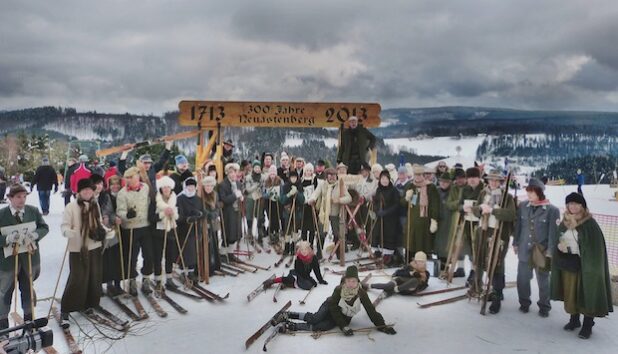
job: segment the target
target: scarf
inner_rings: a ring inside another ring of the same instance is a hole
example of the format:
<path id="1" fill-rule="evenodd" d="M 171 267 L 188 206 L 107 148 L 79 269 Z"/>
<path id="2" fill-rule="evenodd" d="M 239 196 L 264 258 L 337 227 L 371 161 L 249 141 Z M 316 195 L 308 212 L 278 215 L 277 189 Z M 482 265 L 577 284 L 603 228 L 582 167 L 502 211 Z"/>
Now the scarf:
<path id="1" fill-rule="evenodd" d="M 567 209 L 564 213 L 563 220 L 563 224 L 570 230 L 576 229 L 576 228 L 592 218 L 592 216 L 586 208 L 582 213 L 578 214 L 571 214 Z"/>
<path id="2" fill-rule="evenodd" d="M 307 264 L 311 263 L 314 255 L 313 256 L 313 252 L 310 252 L 307 256 L 303 256 L 301 252 L 300 251 L 296 253 L 296 257 L 302 261 L 303 263 Z"/>
<path id="3" fill-rule="evenodd" d="M 204 206 L 208 209 L 213 210 L 216 208 L 216 204 L 217 200 L 215 191 L 214 190 L 210 193 L 203 192 L 203 198 Z"/>
<path id="4" fill-rule="evenodd" d="M 432 183 L 428 181 L 423 181 L 419 183 L 416 182 L 416 180 L 413 180 L 413 184 L 417 187 L 417 189 L 420 193 L 419 208 L 420 206 L 420 217 L 427 217 L 428 215 L 428 200 L 427 185 Z"/>
<path id="5" fill-rule="evenodd" d="M 357 296 L 360 288 L 360 281 L 358 285 L 358 286 L 354 288 L 349 288 L 344 285 L 341 288 L 341 297 L 344 301 L 348 302 L 352 300 L 353 298 Z"/>
<path id="6" fill-rule="evenodd" d="M 550 205 L 551 204 L 549 200 L 547 199 L 543 199 L 545 200 L 540 200 L 536 202 L 529 202 L 529 205 L 533 207 L 544 206 Z"/>
<path id="7" fill-rule="evenodd" d="M 260 173 L 258 173 L 252 172 L 251 177 L 252 181 L 258 183 L 262 182 L 261 181 L 262 174 Z"/>
<path id="8" fill-rule="evenodd" d="M 175 228 L 176 228 L 176 222 L 175 220 L 178 215 L 176 207 L 176 195 L 173 191 L 167 201 L 165 201 L 161 193 L 157 193 L 156 198 L 156 206 L 160 213 L 161 222 L 164 230 L 168 232 Z M 169 207 L 174 209 L 174 214 L 170 216 L 165 216 L 164 211 Z"/>
<path id="9" fill-rule="evenodd" d="M 142 184 L 140 183 L 136 186 L 138 187 L 132 187 L 128 184 L 126 185 L 127 191 L 132 191 L 139 192 L 141 190 Z"/>
<path id="10" fill-rule="evenodd" d="M 484 191 L 485 191 L 485 199 L 486 197 L 485 203 L 491 207 L 498 206 L 500 205 L 501 198 L 503 191 L 500 187 L 494 190 L 492 190 L 488 187 L 486 187 Z"/>
<path id="11" fill-rule="evenodd" d="M 92 237 L 97 231 L 101 227 L 99 205 L 93 200 L 89 201 L 85 201 L 78 197 L 77 202 L 80 208 L 81 214 L 80 216 L 81 220 L 81 228 L 80 232 L 82 239 L 82 245 L 80 251 L 82 264 L 86 265 L 88 261 L 88 254 L 87 239 Z"/>

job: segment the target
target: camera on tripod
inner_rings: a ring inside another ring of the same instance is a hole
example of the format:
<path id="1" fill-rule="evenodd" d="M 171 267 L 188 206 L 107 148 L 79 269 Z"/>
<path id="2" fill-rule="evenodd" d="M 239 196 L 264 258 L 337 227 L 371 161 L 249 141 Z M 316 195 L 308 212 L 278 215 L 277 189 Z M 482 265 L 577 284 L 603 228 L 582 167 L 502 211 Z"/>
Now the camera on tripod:
<path id="1" fill-rule="evenodd" d="M 48 318 L 40 318 L 33 321 L 26 321 L 25 323 L 18 326 L 6 329 L 0 331 L 0 338 L 8 336 L 9 333 L 16 331 L 22 330 L 21 335 L 10 337 L 8 344 L 2 349 L 8 354 L 19 354 L 26 353 L 30 350 L 37 352 L 43 348 L 53 345 L 53 333 L 51 329 L 45 327 L 48 323 Z"/>

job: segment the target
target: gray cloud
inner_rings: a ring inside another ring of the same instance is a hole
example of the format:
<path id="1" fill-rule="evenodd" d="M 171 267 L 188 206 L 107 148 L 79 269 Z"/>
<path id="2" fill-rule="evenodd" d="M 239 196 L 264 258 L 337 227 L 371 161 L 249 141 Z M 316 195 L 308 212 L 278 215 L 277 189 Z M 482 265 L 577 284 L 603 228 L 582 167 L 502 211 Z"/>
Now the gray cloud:
<path id="1" fill-rule="evenodd" d="M 430 1 L 287 1 L 162 1 L 137 2 L 120 0 L 92 3 L 62 0 L 51 2 L 4 1 L 0 10 L 0 110 L 46 104 L 75 106 L 79 109 L 95 109 L 99 111 L 157 113 L 175 109 L 180 99 L 339 100 L 378 101 L 385 107 L 449 105 L 485 105 L 524 108 L 616 110 L 618 106 L 618 48 L 618 8 L 612 0 L 545 1 L 521 0 L 498 1 L 480 0 L 442 2 Z"/>

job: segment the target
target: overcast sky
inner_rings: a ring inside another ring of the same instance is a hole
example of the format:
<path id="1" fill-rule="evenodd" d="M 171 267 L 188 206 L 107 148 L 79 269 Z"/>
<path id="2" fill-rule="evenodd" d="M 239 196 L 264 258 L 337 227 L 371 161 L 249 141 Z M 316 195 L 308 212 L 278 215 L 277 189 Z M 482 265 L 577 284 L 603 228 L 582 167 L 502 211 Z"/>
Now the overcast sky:
<path id="1" fill-rule="evenodd" d="M 104 112 L 160 113 L 176 109 L 180 99 L 347 101 L 377 101 L 385 108 L 454 105 L 476 105 L 532 109 L 618 110 L 618 2 L 614 0 L 549 1 L 535 0 L 368 1 L 350 0 L 144 1 L 0 1 L 0 110 L 47 105 L 76 107 L 80 110 L 93 109 Z"/>

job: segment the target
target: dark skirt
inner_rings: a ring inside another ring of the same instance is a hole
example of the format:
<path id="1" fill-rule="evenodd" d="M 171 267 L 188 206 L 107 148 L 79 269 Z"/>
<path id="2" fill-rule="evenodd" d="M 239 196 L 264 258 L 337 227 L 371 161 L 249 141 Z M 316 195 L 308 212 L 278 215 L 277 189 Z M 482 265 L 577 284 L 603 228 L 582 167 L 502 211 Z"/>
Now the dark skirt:
<path id="1" fill-rule="evenodd" d="M 70 312 L 87 310 L 98 306 L 100 301 L 101 293 L 102 265 L 101 247 L 88 251 L 88 255 L 85 259 L 80 252 L 71 252 L 69 255 L 69 267 L 70 271 L 61 302 L 61 311 L 66 313 Z"/>

